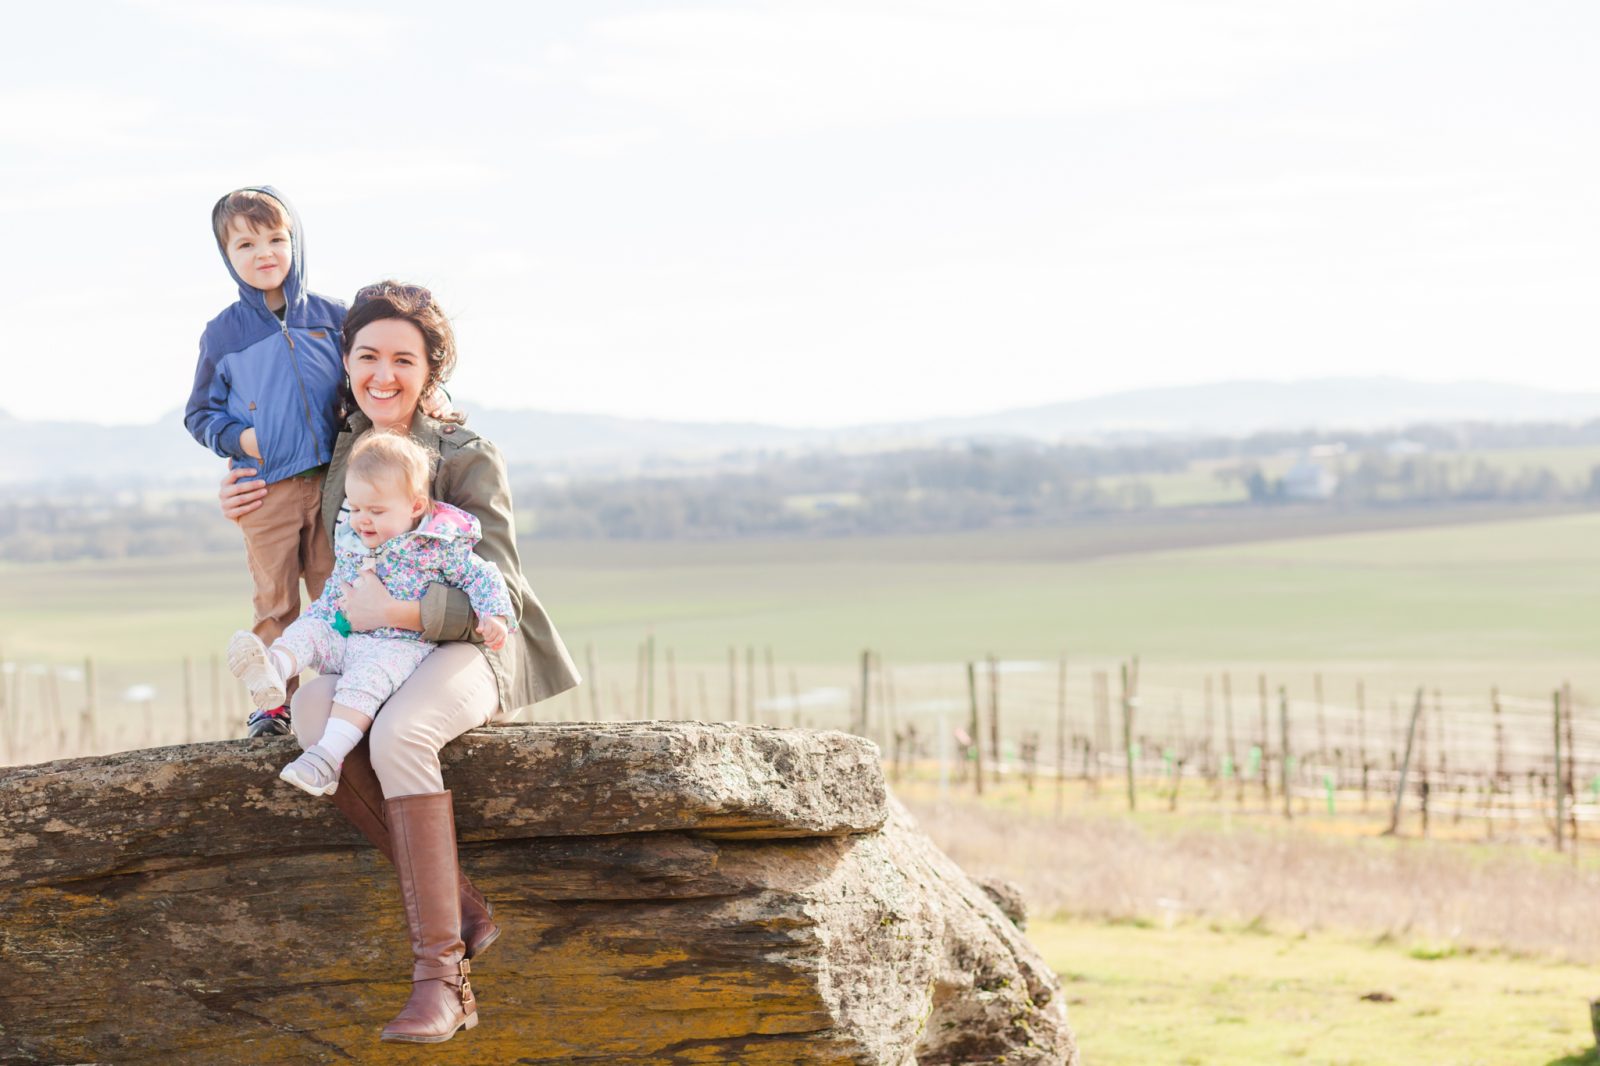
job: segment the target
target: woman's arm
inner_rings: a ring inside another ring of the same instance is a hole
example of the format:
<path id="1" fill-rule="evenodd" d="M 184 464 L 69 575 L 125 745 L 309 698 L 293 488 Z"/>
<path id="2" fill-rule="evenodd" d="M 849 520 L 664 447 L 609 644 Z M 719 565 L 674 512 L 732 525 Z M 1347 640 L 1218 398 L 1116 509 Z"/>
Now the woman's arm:
<path id="1" fill-rule="evenodd" d="M 457 451 L 441 466 L 437 489 L 439 498 L 477 517 L 483 535 L 474 554 L 496 565 L 504 576 L 514 614 L 510 620 L 513 625 L 521 615 L 521 570 L 516 541 L 512 500 L 504 463 L 496 447 L 479 437 Z M 437 583 L 431 585 L 420 602 L 421 633 L 428 641 L 469 640 L 477 637 L 477 623 L 467 592 Z"/>
<path id="2" fill-rule="evenodd" d="M 372 571 L 361 571 L 352 582 L 341 588 L 341 608 L 353 632 L 366 632 L 383 627 L 417 631 L 424 629 L 421 602 L 396 599 Z"/>

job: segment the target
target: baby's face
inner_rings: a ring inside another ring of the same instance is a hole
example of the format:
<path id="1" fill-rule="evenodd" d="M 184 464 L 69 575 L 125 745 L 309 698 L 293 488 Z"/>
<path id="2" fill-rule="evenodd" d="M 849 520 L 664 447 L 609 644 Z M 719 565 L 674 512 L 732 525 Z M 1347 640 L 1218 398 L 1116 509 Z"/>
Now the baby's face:
<path id="1" fill-rule="evenodd" d="M 414 529 L 427 506 L 426 498 L 410 496 L 399 476 L 384 478 L 375 483 L 353 475 L 346 478 L 346 495 L 350 510 L 350 524 L 367 548 L 375 548 L 391 538 Z"/>

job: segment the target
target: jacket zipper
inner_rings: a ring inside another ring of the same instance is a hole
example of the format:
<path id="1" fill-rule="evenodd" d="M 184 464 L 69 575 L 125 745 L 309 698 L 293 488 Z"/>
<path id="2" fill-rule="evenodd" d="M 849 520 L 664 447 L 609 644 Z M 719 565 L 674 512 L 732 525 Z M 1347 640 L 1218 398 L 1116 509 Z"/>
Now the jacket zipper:
<path id="1" fill-rule="evenodd" d="M 284 318 L 279 323 L 288 345 L 292 363 L 302 403 L 308 434 L 313 443 L 319 466 L 329 461 L 323 456 L 316 434 L 309 402 L 304 385 L 295 344 L 287 324 L 288 307 L 286 303 Z"/>

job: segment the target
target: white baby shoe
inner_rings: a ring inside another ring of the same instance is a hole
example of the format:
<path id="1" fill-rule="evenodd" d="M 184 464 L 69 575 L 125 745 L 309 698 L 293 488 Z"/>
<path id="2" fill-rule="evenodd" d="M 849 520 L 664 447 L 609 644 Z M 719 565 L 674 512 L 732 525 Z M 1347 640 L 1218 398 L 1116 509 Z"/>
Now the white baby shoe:
<path id="1" fill-rule="evenodd" d="M 244 683 L 255 706 L 261 709 L 274 709 L 282 706 L 286 700 L 285 678 L 281 677 L 266 647 L 256 635 L 249 631 L 242 630 L 235 633 L 229 642 L 227 653 L 230 671 Z"/>
<path id="2" fill-rule="evenodd" d="M 314 744 L 280 772 L 279 778 L 314 796 L 332 795 L 337 789 L 340 766 L 318 745 Z"/>

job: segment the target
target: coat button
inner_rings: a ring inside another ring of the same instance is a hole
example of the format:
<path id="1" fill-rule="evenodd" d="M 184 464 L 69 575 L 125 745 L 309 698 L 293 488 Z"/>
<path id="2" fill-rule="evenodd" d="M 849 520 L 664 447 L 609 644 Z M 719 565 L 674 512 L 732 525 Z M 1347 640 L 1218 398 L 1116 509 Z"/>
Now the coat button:
<path id="1" fill-rule="evenodd" d="M 454 434 L 456 427 L 452 424 L 447 424 L 441 427 L 441 432 L 446 435 Z"/>

